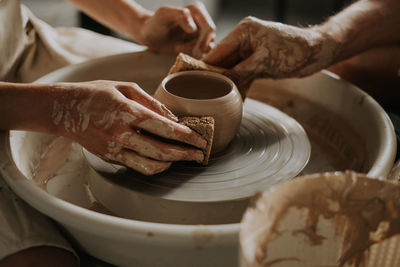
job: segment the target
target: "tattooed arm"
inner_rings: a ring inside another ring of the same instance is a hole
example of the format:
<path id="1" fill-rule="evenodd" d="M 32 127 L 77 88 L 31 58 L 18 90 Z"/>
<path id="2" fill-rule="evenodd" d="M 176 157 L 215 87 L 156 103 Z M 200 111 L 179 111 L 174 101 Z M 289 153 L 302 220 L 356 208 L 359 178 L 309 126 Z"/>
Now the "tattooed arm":
<path id="1" fill-rule="evenodd" d="M 164 138 L 174 140 L 204 149 L 206 142 L 200 135 L 183 125 L 176 123 L 176 117 L 159 102 L 143 91 L 137 84 L 125 82 L 103 81 L 93 81 L 80 83 L 30 84 L 16 84 L 0 82 L 0 129 L 12 129 L 36 131 L 68 137 L 76 141 L 89 150 L 106 160 L 123 164 L 147 175 L 158 173 L 168 168 L 172 161 L 183 160 L 193 160 L 201 163 L 204 157 L 201 150 L 164 142 L 147 134 L 143 134 L 143 131 Z"/>

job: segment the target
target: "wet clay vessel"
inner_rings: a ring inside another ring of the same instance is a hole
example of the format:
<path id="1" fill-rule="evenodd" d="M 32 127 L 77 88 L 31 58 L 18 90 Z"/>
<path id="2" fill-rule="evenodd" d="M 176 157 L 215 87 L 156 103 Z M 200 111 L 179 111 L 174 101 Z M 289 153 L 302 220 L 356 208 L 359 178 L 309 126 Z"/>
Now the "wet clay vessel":
<path id="1" fill-rule="evenodd" d="M 215 153 L 223 150 L 232 141 L 239 129 L 242 118 L 242 99 L 234 83 L 224 75 L 207 71 L 185 71 L 169 75 L 163 80 L 155 93 L 154 97 L 160 101 L 178 117 L 191 116 L 209 116 L 213 117 L 215 121 L 214 138 L 211 153 Z"/>

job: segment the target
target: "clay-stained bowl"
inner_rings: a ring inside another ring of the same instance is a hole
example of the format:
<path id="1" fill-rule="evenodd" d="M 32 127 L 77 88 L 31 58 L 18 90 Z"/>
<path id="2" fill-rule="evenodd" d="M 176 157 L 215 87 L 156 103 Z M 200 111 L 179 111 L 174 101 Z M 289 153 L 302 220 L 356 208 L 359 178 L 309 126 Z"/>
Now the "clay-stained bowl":
<path id="1" fill-rule="evenodd" d="M 212 149 L 212 154 L 222 150 L 232 141 L 239 129 L 242 118 L 242 111 L 243 107 L 241 95 L 233 82 L 224 75 L 207 71 L 185 71 L 172 74 L 163 79 L 156 92 L 154 97 L 160 101 L 178 117 L 191 116 L 210 116 L 214 117 L 215 123 L 215 128 Z"/>
<path id="2" fill-rule="evenodd" d="M 373 179 L 358 173 L 348 171 L 346 172 L 336 172 L 303 176 L 286 183 L 278 185 L 262 193 L 246 211 L 243 217 L 240 233 L 240 249 L 241 267 L 275 266 L 274 262 L 281 266 L 341 266 L 350 267 L 359 266 L 378 266 L 383 267 L 400 266 L 400 258 L 395 251 L 400 251 L 400 238 L 398 224 L 398 212 L 400 205 L 398 198 L 400 187 L 396 182 Z"/>
<path id="3" fill-rule="evenodd" d="M 96 257 L 119 266 L 161 266 L 165 267 L 194 266 L 210 266 L 229 267 L 238 265 L 238 243 L 239 221 L 230 224 L 212 225 L 203 225 L 199 224 L 183 225 L 149 222 L 122 218 L 96 212 L 90 209 L 91 205 L 85 192 L 88 166 L 81 154 L 79 162 L 72 160 L 67 164 L 77 164 L 75 173 L 70 172 L 57 176 L 47 184 L 47 192 L 36 186 L 32 179 L 31 167 L 40 157 L 36 150 L 41 148 L 46 150 L 47 136 L 26 132 L 11 131 L 9 136 L 6 132 L 0 132 L 0 171 L 9 185 L 22 199 L 60 224 L 71 234 L 81 248 Z M 395 133 L 392 124 L 384 111 L 375 100 L 353 85 L 324 71 L 302 79 L 271 80 L 261 79 L 251 86 L 248 96 L 251 99 L 274 105 L 297 120 L 308 131 L 312 147 L 310 161 L 302 172 L 305 174 L 342 169 L 352 169 L 365 172 L 372 177 L 385 177 L 393 165 L 396 149 Z M 41 78 L 38 82 L 57 82 L 87 81 L 99 79 L 134 81 L 152 95 L 176 59 L 174 57 L 144 52 L 111 56 L 64 68 Z M 331 155 L 341 157 L 343 164 L 332 164 Z"/>

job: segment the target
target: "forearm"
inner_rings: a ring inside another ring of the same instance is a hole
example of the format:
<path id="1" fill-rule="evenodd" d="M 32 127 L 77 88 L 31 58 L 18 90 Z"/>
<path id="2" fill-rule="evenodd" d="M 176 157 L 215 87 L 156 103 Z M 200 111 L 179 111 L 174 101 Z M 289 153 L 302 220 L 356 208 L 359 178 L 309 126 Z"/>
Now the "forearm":
<path id="1" fill-rule="evenodd" d="M 400 42 L 400 1 L 396 0 L 360 0 L 336 15 L 330 18 L 327 22 L 320 26 L 315 27 L 320 31 L 329 35 L 335 40 L 340 43 L 340 47 L 337 52 L 335 63 L 372 48 L 389 44 L 394 44 Z"/>
<path id="2" fill-rule="evenodd" d="M 78 0 L 68 0 L 78 8 L 94 19 L 117 32 L 141 44 L 142 44 L 141 29 L 144 21 L 154 13 L 148 10 L 147 10 L 132 0 L 84 0 L 86 1 Z"/>
<path id="3" fill-rule="evenodd" d="M 54 118 L 53 110 L 56 99 L 68 97 L 64 90 L 57 89 L 50 85 L 32 84 L 21 84 L 0 82 L 0 129 L 7 130 L 7 129 L 24 130 L 43 132 L 53 134 L 58 134 L 58 126 L 53 122 Z"/>

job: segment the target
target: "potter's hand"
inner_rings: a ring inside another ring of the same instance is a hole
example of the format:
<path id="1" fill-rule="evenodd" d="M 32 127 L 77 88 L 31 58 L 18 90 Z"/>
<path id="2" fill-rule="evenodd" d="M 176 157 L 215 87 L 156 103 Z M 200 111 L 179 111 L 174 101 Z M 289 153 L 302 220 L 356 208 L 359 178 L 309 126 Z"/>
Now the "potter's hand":
<path id="1" fill-rule="evenodd" d="M 176 117 L 159 102 L 144 92 L 137 84 L 125 82 L 101 81 L 93 81 L 81 83 L 62 83 L 56 84 L 57 89 L 65 89 L 73 93 L 54 102 L 52 116 L 53 124 L 57 125 L 60 130 L 59 134 L 72 138 L 93 153 L 108 161 L 121 163 L 144 174 L 149 175 L 163 171 L 169 167 L 172 161 L 183 160 L 194 160 L 201 163 L 204 157 L 202 151 L 195 149 L 165 142 L 156 136 L 189 144 L 201 148 L 206 147 L 206 141 L 188 127 L 176 123 Z"/>
<path id="2" fill-rule="evenodd" d="M 212 19 L 208 13 L 204 5 L 200 2 L 195 2 L 182 8 L 169 6 L 162 6 L 152 15 L 147 17 L 141 30 L 139 42 L 149 47 L 151 50 L 165 53 L 174 54 L 181 52 L 192 55 L 198 58 L 210 50 L 215 38 L 215 25 Z"/>
<path id="3" fill-rule="evenodd" d="M 332 61 L 339 44 L 324 34 L 316 29 L 312 28 L 305 29 L 273 22 L 264 21 L 253 17 L 247 17 L 240 22 L 215 48 L 211 50 L 204 60 L 210 64 L 233 69 L 239 76 L 242 84 L 250 84 L 253 79 L 261 77 L 270 77 L 275 78 L 295 76 L 303 76 L 311 74 L 329 65 Z"/>
<path id="4" fill-rule="evenodd" d="M 184 7 L 163 6 L 154 12 L 144 8 L 133 0 L 104 0 L 100 1 L 96 0 L 68 0 L 74 3 L 81 10 L 105 25 L 119 33 L 130 38 L 140 44 L 148 46 L 151 50 L 164 53 L 175 54 L 182 52 L 192 55 L 198 58 L 209 51 L 215 39 L 215 25 L 212 19 L 208 13 L 203 3 L 199 2 L 195 2 Z"/>

